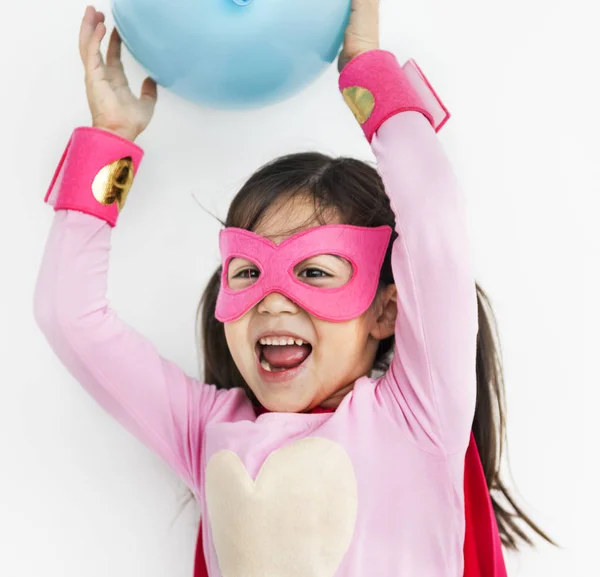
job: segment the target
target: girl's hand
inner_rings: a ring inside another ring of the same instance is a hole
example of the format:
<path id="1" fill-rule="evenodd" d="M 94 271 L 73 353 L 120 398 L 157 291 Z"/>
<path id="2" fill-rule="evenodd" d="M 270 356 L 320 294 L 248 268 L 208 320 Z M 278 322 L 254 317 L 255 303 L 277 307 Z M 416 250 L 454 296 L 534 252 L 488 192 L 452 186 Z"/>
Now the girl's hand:
<path id="1" fill-rule="evenodd" d="M 121 39 L 116 29 L 112 31 L 106 55 L 106 65 L 100 50 L 101 42 L 106 33 L 105 18 L 103 13 L 95 10 L 93 6 L 87 6 L 80 29 L 79 48 L 85 72 L 86 93 L 94 127 L 106 130 L 133 141 L 147 126 L 152 118 L 157 98 L 157 85 L 149 76 L 143 81 L 140 98 L 135 97 L 129 87 L 121 61 Z"/>
<path id="2" fill-rule="evenodd" d="M 338 70 L 341 72 L 346 65 L 354 58 L 363 53 L 375 49 L 379 49 L 379 0 L 352 0 L 352 9 L 350 19 L 345 33 L 345 37 L 343 49 L 338 60 Z"/>

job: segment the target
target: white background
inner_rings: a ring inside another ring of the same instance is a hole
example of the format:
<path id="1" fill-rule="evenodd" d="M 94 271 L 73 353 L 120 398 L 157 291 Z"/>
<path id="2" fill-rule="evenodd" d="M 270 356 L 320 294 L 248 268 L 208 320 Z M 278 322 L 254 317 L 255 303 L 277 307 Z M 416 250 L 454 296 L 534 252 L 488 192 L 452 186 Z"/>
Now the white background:
<path id="1" fill-rule="evenodd" d="M 597 235 L 600 204 L 598 38 L 596 9 L 592 0 L 504 0 L 500 2 L 424 0 L 417 2 L 383 0 L 382 44 L 403 61 L 414 56 L 454 115 L 440 135 L 467 193 L 477 279 L 491 297 L 500 325 L 507 385 L 510 471 L 526 509 L 564 548 L 558 549 L 543 545 L 508 559 L 509 576 L 585 576 L 595 573 L 600 502 L 596 478 L 598 450 L 600 242 Z M 41 200 L 72 129 L 89 121 L 77 41 L 84 0 L 12 0 L 2 6 L 0 105 L 3 222 L 0 228 L 0 576 L 122 577 L 189 577 L 192 573 L 197 511 L 193 504 L 177 515 L 186 490 L 168 469 L 103 413 L 60 365 L 32 320 L 33 287 L 53 213 Z M 286 152 L 312 149 L 371 160 L 370 150 L 336 89 L 337 74 L 333 67 L 311 87 L 290 101 L 255 113 L 209 112 L 161 91 L 154 121 L 139 141 L 147 155 L 113 238 L 109 296 L 120 316 L 150 338 L 163 355 L 179 363 L 189 374 L 198 374 L 194 334 L 195 309 L 205 282 L 218 261 L 217 225 L 191 197 L 222 217 L 238 187 L 260 164 Z M 127 53 L 125 65 L 136 92 L 144 73 Z M 108 0 L 98 0 L 97 7 L 110 13 Z"/>

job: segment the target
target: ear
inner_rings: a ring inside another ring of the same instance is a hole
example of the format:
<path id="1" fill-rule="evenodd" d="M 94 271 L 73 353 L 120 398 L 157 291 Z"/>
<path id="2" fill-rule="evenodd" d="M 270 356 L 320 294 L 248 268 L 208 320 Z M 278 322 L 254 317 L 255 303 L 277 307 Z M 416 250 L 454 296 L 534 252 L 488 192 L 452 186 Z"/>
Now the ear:
<path id="1" fill-rule="evenodd" d="M 376 306 L 376 319 L 370 333 L 372 337 L 378 340 L 382 340 L 391 336 L 394 334 L 396 317 L 397 317 L 397 292 L 395 284 L 390 284 L 378 294 Z"/>

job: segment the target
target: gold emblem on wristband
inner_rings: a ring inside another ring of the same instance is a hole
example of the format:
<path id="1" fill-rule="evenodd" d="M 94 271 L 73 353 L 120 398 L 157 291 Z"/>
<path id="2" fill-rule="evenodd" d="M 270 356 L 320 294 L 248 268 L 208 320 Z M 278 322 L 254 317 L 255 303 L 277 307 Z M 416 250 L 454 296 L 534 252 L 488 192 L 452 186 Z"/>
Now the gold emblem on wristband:
<path id="1" fill-rule="evenodd" d="M 97 174 L 92 184 L 92 192 L 97 201 L 106 206 L 109 206 L 116 202 L 119 211 L 121 211 L 125 203 L 128 194 L 133 182 L 134 174 L 134 169 L 133 162 L 131 157 L 125 157 L 103 167 Z"/>
<path id="2" fill-rule="evenodd" d="M 353 86 L 342 89 L 342 94 L 345 101 L 351 110 L 358 122 L 362 125 L 370 118 L 375 106 L 374 96 L 371 91 L 365 88 L 357 86 Z"/>

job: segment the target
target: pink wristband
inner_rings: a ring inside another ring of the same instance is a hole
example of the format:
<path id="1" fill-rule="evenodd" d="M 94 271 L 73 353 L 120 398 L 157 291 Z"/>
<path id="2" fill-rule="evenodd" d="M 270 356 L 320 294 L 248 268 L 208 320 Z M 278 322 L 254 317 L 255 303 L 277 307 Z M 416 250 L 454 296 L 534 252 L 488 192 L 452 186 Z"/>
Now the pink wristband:
<path id="1" fill-rule="evenodd" d="M 361 126 L 370 143 L 374 134 L 387 119 L 396 114 L 410 110 L 420 112 L 425 115 L 437 133 L 450 118 L 450 114 L 414 60 L 409 60 L 402 68 L 392 53 L 381 50 L 373 50 L 364 53 L 350 61 L 341 72 L 339 80 L 339 87 L 345 100 Z"/>
<path id="2" fill-rule="evenodd" d="M 143 150 L 132 142 L 104 130 L 88 127 L 80 127 L 75 129 L 65 149 L 44 200 L 56 210 L 68 209 L 75 210 L 95 216 L 104 220 L 114 227 L 124 205 L 135 175 L 143 157 Z"/>

